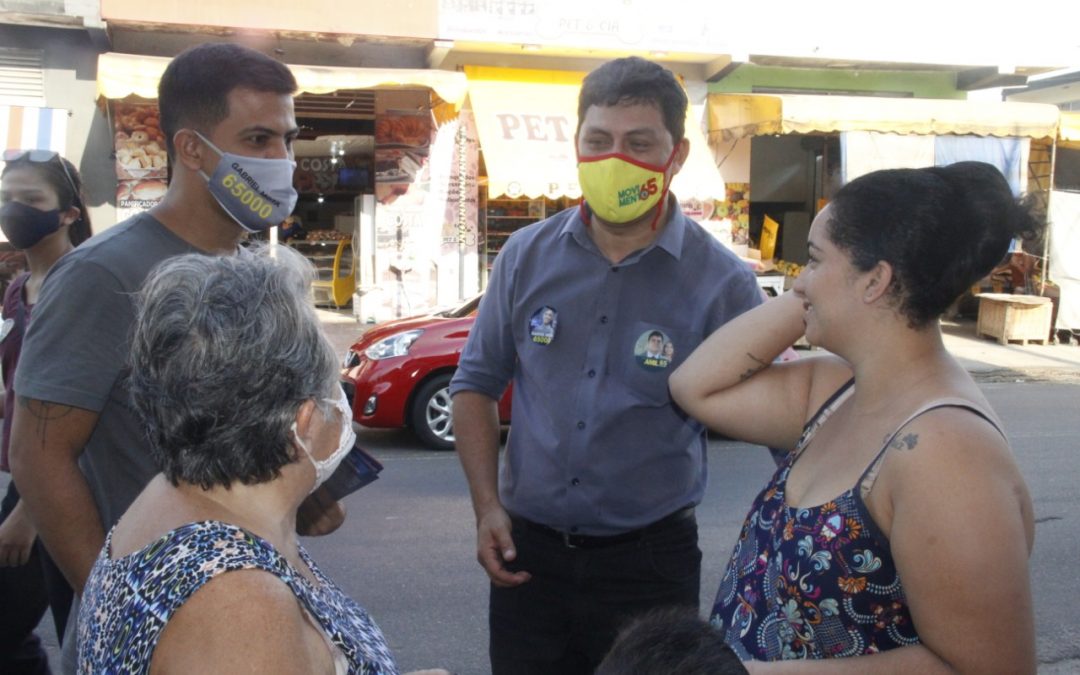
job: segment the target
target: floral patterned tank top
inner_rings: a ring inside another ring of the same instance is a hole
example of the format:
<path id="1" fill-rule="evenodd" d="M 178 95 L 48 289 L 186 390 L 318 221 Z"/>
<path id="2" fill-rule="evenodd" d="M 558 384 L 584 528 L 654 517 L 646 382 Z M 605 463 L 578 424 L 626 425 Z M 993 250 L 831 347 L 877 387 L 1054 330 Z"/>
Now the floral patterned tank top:
<path id="1" fill-rule="evenodd" d="M 78 672 L 89 674 L 149 673 L 153 651 L 168 620 L 192 594 L 217 575 L 235 570 L 256 569 L 272 573 L 288 585 L 331 647 L 337 672 L 368 675 L 395 675 L 399 673 L 382 634 L 367 612 L 323 575 L 301 546 L 298 552 L 318 582 L 314 584 L 296 570 L 270 543 L 237 526 L 217 521 L 187 523 L 132 554 L 111 560 L 112 530 L 85 586 L 78 622 Z"/>
<path id="2" fill-rule="evenodd" d="M 851 380 L 832 396 L 807 424 L 796 447 L 753 503 L 722 579 L 710 620 L 723 634 L 725 640 L 743 660 L 816 659 L 865 655 L 920 642 L 887 539 L 873 520 L 864 501 L 892 441 L 911 420 L 929 410 L 948 406 L 968 408 L 1001 430 L 993 414 L 964 399 L 940 399 L 923 406 L 902 423 L 888 439 L 854 487 L 821 506 L 794 509 L 785 504 L 786 481 L 796 460 L 819 428 L 854 391 Z"/>

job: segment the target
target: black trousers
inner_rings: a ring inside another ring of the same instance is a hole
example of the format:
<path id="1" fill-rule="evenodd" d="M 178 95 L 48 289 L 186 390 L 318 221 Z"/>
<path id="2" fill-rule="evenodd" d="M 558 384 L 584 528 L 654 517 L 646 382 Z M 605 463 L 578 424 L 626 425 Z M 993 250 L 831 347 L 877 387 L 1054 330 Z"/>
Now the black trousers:
<path id="1" fill-rule="evenodd" d="M 48 600 L 38 548 L 35 544 L 28 562 L 18 567 L 0 567 L 0 645 L 0 673 L 25 675 L 50 673 L 47 656 L 34 630 L 41 620 L 48 605 Z M 0 523 L 7 519 L 20 498 L 13 482 L 9 483 L 7 492 L 0 507 Z"/>
<path id="2" fill-rule="evenodd" d="M 550 532 L 544 532 L 515 517 L 513 535 L 518 557 L 508 568 L 531 572 L 532 580 L 513 588 L 491 588 L 489 611 L 490 653 L 493 675 L 591 675 L 609 649 L 620 627 L 629 619 L 649 609 L 665 606 L 699 607 L 701 553 L 698 546 L 696 521 L 692 513 L 650 528 L 637 540 L 596 547 L 571 548 Z"/>

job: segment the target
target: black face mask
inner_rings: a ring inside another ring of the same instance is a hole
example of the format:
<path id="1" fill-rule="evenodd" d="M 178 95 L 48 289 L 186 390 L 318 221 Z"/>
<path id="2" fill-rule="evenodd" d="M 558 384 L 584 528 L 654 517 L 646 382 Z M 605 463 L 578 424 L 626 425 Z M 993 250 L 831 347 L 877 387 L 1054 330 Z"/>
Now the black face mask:
<path id="1" fill-rule="evenodd" d="M 22 250 L 31 248 L 48 236 L 60 229 L 60 209 L 43 211 L 19 202 L 12 201 L 0 207 L 0 227 L 10 243 L 17 249 Z"/>

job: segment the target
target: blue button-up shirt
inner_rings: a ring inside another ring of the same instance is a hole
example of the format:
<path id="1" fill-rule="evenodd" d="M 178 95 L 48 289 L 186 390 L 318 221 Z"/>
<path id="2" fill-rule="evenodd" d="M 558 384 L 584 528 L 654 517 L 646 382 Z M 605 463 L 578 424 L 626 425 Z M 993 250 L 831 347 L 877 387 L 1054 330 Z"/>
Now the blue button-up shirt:
<path id="1" fill-rule="evenodd" d="M 749 267 L 697 224 L 684 216 L 672 199 L 672 216 L 654 243 L 613 265 L 593 243 L 579 209 L 569 209 L 510 235 L 497 258 L 473 328 L 451 384 L 451 392 L 476 391 L 497 400 L 513 378 L 512 425 L 500 475 L 499 498 L 509 512 L 563 531 L 606 536 L 645 526 L 674 511 L 700 501 L 706 483 L 706 438 L 703 426 L 683 414 L 671 401 L 667 381 L 673 369 L 717 327 L 761 302 L 761 295 Z"/>

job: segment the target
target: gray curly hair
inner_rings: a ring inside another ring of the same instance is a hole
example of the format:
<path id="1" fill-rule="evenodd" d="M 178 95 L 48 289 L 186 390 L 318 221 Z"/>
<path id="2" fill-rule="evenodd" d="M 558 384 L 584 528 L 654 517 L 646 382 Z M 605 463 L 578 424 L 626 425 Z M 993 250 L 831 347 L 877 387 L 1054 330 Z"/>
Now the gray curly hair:
<path id="1" fill-rule="evenodd" d="M 129 386 L 135 410 L 144 423 L 158 465 L 174 486 L 181 481 L 207 489 L 234 483 L 253 484 L 272 480 L 296 457 L 289 430 L 300 405 L 311 398 L 317 402 L 337 395 L 337 360 L 317 318 L 308 294 L 314 271 L 309 261 L 287 247 L 277 247 L 273 257 L 269 246 L 256 247 L 232 256 L 183 255 L 169 259 L 155 267 L 139 294 L 130 360 Z"/>

